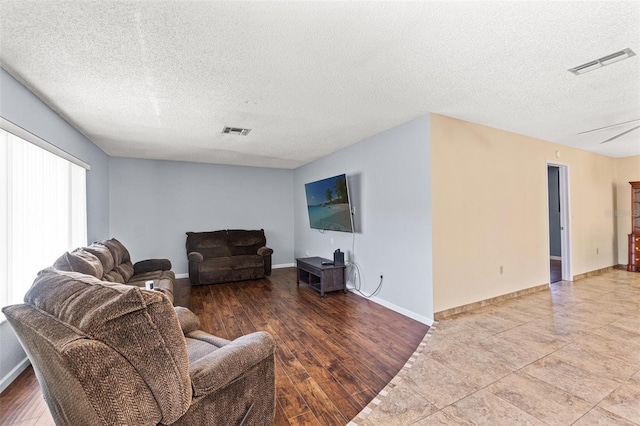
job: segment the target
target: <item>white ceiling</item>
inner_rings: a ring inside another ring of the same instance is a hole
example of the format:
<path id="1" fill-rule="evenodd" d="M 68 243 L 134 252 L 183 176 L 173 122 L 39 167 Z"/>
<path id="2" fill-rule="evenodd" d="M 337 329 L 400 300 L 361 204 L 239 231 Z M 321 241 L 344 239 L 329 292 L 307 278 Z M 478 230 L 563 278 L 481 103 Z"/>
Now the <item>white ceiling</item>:
<path id="1" fill-rule="evenodd" d="M 0 65 L 110 155 L 117 156 L 284 168 L 294 168 L 392 127 L 432 112 L 616 157 L 640 155 L 640 128 L 604 145 L 599 142 L 638 125 L 640 121 L 582 135 L 577 133 L 640 118 L 640 1 L 517 2 L 328 2 L 94 1 L 0 1 Z M 639 55 L 576 77 L 567 69 L 629 47 Z M 247 137 L 221 134 L 224 125 L 253 129 Z"/>

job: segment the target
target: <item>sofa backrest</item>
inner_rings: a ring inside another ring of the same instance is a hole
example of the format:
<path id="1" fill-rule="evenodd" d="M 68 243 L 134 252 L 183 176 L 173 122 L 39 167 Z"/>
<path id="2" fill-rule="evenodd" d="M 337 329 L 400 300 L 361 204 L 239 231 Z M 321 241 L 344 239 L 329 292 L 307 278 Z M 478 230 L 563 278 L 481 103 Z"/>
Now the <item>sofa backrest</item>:
<path id="1" fill-rule="evenodd" d="M 259 230 L 223 230 L 207 232 L 187 232 L 186 248 L 187 254 L 191 252 L 198 252 L 202 254 L 204 258 L 221 257 L 241 255 L 255 255 L 259 248 L 266 245 L 266 239 L 263 228 Z"/>
<path id="2" fill-rule="evenodd" d="M 57 270 L 69 272 L 76 272 L 93 276 L 94 277 L 100 279 L 104 276 L 104 269 L 99 258 L 92 253 L 87 251 L 82 248 L 78 248 L 72 252 L 66 252 L 55 261 L 52 267 Z"/>
<path id="3" fill-rule="evenodd" d="M 189 409 L 192 394 L 186 345 L 175 311 L 167 298 L 156 292 L 143 290 L 137 287 L 101 281 L 91 276 L 75 272 L 68 272 L 47 268 L 39 273 L 34 283 L 25 296 L 25 304 L 6 308 L 6 314 L 33 362 L 38 376 L 54 406 L 58 405 L 64 418 L 77 418 L 82 415 L 76 411 L 91 409 L 88 419 L 100 419 L 100 424 L 138 424 L 173 423 Z M 84 391 L 66 400 L 63 395 L 75 389 Z M 64 420 L 59 423 L 76 424 L 91 424 L 85 421 L 78 423 Z M 10 318 L 13 312 L 21 315 L 19 321 Z"/>
<path id="4" fill-rule="evenodd" d="M 114 418 L 109 412 L 99 413 L 100 406 L 95 407 L 79 379 L 83 366 L 77 362 L 68 362 L 76 359 L 94 361 L 100 350 L 104 350 L 106 346 L 95 345 L 92 349 L 89 344 L 98 342 L 88 339 L 76 329 L 58 320 L 54 317 L 28 304 L 6 306 L 2 310 L 22 344 L 32 364 L 44 398 L 55 423 L 59 425 L 96 425 L 119 424 L 136 424 L 137 416 L 133 415 L 126 418 Z M 157 408 L 149 412 L 150 419 L 160 419 L 159 411 Z M 134 379 L 139 377 L 134 370 L 128 372 Z M 108 398 L 114 396 L 104 392 L 104 397 Z M 118 375 L 119 369 L 114 369 L 114 377 Z M 84 370 L 91 367 L 85 363 Z M 143 392 L 143 398 L 148 397 Z"/>
<path id="5" fill-rule="evenodd" d="M 261 228 L 260 230 L 228 230 L 227 232 L 228 244 L 231 251 L 232 255 L 253 255 L 257 254 L 258 249 L 266 245 L 266 238 L 264 232 Z"/>
<path id="6" fill-rule="evenodd" d="M 96 256 L 101 263 L 105 274 L 113 270 L 115 266 L 115 261 L 113 256 L 111 252 L 108 247 L 103 244 L 98 242 L 94 242 L 94 243 L 87 247 L 82 248 L 86 251 Z"/>
<path id="7" fill-rule="evenodd" d="M 204 258 L 223 257 L 232 255 L 227 243 L 227 230 L 218 230 L 220 231 L 204 232 L 187 232 L 186 247 L 187 254 L 191 252 L 198 252 L 202 254 Z"/>
<path id="8" fill-rule="evenodd" d="M 134 273 L 134 270 L 129 253 L 125 246 L 116 239 L 111 239 L 105 241 L 95 242 L 89 246 L 76 249 L 72 252 L 68 252 L 64 254 L 54 262 L 53 268 L 58 270 L 70 272 L 78 272 L 91 275 L 102 280 L 119 283 L 127 283 Z"/>

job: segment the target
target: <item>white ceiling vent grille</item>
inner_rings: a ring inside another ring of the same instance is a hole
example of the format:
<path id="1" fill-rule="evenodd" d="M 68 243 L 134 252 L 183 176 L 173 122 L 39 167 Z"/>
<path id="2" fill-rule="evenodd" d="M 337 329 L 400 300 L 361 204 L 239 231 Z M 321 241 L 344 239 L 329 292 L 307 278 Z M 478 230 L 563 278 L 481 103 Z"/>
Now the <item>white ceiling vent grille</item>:
<path id="1" fill-rule="evenodd" d="M 232 127 L 228 127 L 228 126 L 223 129 L 222 133 L 235 135 L 244 136 L 248 135 L 248 134 L 251 130 L 251 129 Z"/>
<path id="2" fill-rule="evenodd" d="M 580 75 L 585 73 L 622 60 L 627 59 L 631 57 L 637 55 L 629 48 L 627 48 L 622 50 L 603 57 L 567 70 L 576 75 Z"/>

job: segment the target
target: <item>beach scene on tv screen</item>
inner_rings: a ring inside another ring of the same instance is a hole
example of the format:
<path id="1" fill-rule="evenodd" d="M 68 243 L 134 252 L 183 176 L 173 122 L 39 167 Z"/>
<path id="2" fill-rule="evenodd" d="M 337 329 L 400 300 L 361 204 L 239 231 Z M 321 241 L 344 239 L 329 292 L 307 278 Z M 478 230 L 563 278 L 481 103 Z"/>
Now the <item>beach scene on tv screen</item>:
<path id="1" fill-rule="evenodd" d="M 352 226 L 348 196 L 346 177 L 345 175 L 339 175 L 334 177 L 306 184 L 305 186 L 310 223 L 311 228 L 337 231 L 352 232 Z"/>

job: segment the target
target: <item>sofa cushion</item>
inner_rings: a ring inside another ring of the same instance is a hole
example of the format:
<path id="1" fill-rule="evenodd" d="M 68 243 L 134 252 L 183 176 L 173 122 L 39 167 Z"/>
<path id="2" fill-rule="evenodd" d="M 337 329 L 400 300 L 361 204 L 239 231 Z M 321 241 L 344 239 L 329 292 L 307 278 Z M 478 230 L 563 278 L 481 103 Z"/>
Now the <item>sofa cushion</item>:
<path id="1" fill-rule="evenodd" d="M 119 356 L 124 357 L 136 370 L 148 385 L 155 397 L 163 416 L 163 423 L 173 423 L 189 408 L 192 394 L 189 372 L 188 355 L 181 328 L 174 310 L 169 300 L 157 292 L 145 291 L 133 286 L 105 282 L 93 277 L 73 272 L 58 271 L 49 268 L 40 272 L 24 299 L 28 303 L 110 347 L 120 355 L 104 361 L 106 366 L 111 362 L 119 362 Z"/>
<path id="2" fill-rule="evenodd" d="M 152 271 L 165 270 L 171 270 L 171 264 L 170 260 L 166 259 L 149 259 L 137 262 L 133 266 L 134 274 L 139 274 L 148 272 Z"/>
<path id="3" fill-rule="evenodd" d="M 190 364 L 200 359 L 218 349 L 219 348 L 206 342 L 201 340 L 195 339 L 189 337 L 185 337 L 188 352 L 189 356 L 189 360 Z"/>
<path id="4" fill-rule="evenodd" d="M 143 288 L 145 287 L 145 281 L 154 280 L 154 289 L 164 294 L 173 302 L 174 298 L 173 294 L 173 290 L 175 278 L 175 275 L 173 271 L 163 271 L 159 270 L 157 271 L 152 271 L 141 274 L 137 274 L 131 277 L 127 284 Z"/>
<path id="5" fill-rule="evenodd" d="M 103 277 L 104 271 L 102 264 L 98 258 L 93 254 L 81 248 L 70 253 L 66 252 L 54 262 L 53 268 L 57 270 L 71 272 L 78 272 L 84 274 L 90 275 L 99 279 Z"/>
<path id="6" fill-rule="evenodd" d="M 103 280 L 108 282 L 124 284 L 125 280 L 123 276 L 117 271 L 113 270 L 103 276 Z"/>
<path id="7" fill-rule="evenodd" d="M 125 262 L 118 265 L 114 268 L 123 278 L 125 283 L 127 283 L 131 278 L 134 274 L 134 269 L 133 265 L 130 260 Z"/>
<path id="8" fill-rule="evenodd" d="M 125 246 L 116 239 L 112 238 L 113 239 L 107 240 L 102 242 L 111 252 L 114 259 L 115 265 L 116 266 L 123 263 L 130 262 L 130 255 L 128 251 Z"/>
<path id="9" fill-rule="evenodd" d="M 204 258 L 221 257 L 227 257 L 231 255 L 231 252 L 227 246 L 203 248 L 198 249 L 197 251 L 202 254 Z"/>
<path id="10" fill-rule="evenodd" d="M 187 250 L 187 254 L 194 251 L 202 254 L 204 258 L 219 257 L 224 257 L 232 255 L 227 244 L 227 231 L 213 231 L 211 232 L 187 232 L 188 236 L 186 246 Z"/>
<path id="11" fill-rule="evenodd" d="M 217 271 L 232 270 L 234 262 L 232 257 L 217 257 L 206 259 L 200 263 L 200 273 L 204 273 L 212 271 Z"/>
<path id="12" fill-rule="evenodd" d="M 115 263 L 113 256 L 108 248 L 104 245 L 98 242 L 95 242 L 89 246 L 83 249 L 95 255 L 99 259 L 103 266 L 104 274 L 108 273 L 114 269 Z"/>
<path id="13" fill-rule="evenodd" d="M 233 281 L 233 276 L 232 257 L 221 257 L 219 258 L 214 258 L 206 259 L 199 264 L 198 273 L 198 280 L 200 283 L 227 282 Z"/>
<path id="14" fill-rule="evenodd" d="M 230 258 L 232 263 L 232 267 L 235 271 L 237 269 L 252 268 L 264 268 L 264 260 L 262 256 L 257 255 L 244 255 L 234 256 Z"/>
<path id="15" fill-rule="evenodd" d="M 263 230 L 229 230 L 227 238 L 228 245 L 231 251 L 231 256 L 257 254 L 258 249 L 266 245 L 266 238 Z"/>
<path id="16" fill-rule="evenodd" d="M 179 306 L 174 307 L 174 308 L 184 335 L 185 334 L 198 330 L 200 326 L 200 322 L 197 316 L 191 311 L 187 308 Z"/>
<path id="17" fill-rule="evenodd" d="M 142 283 L 140 286 L 144 287 L 144 281 L 149 280 L 160 280 L 164 279 L 169 280 L 175 280 L 175 273 L 170 270 L 157 270 L 155 271 L 151 271 L 140 274 L 133 275 L 128 283 L 132 285 L 138 285 L 134 283 Z"/>

